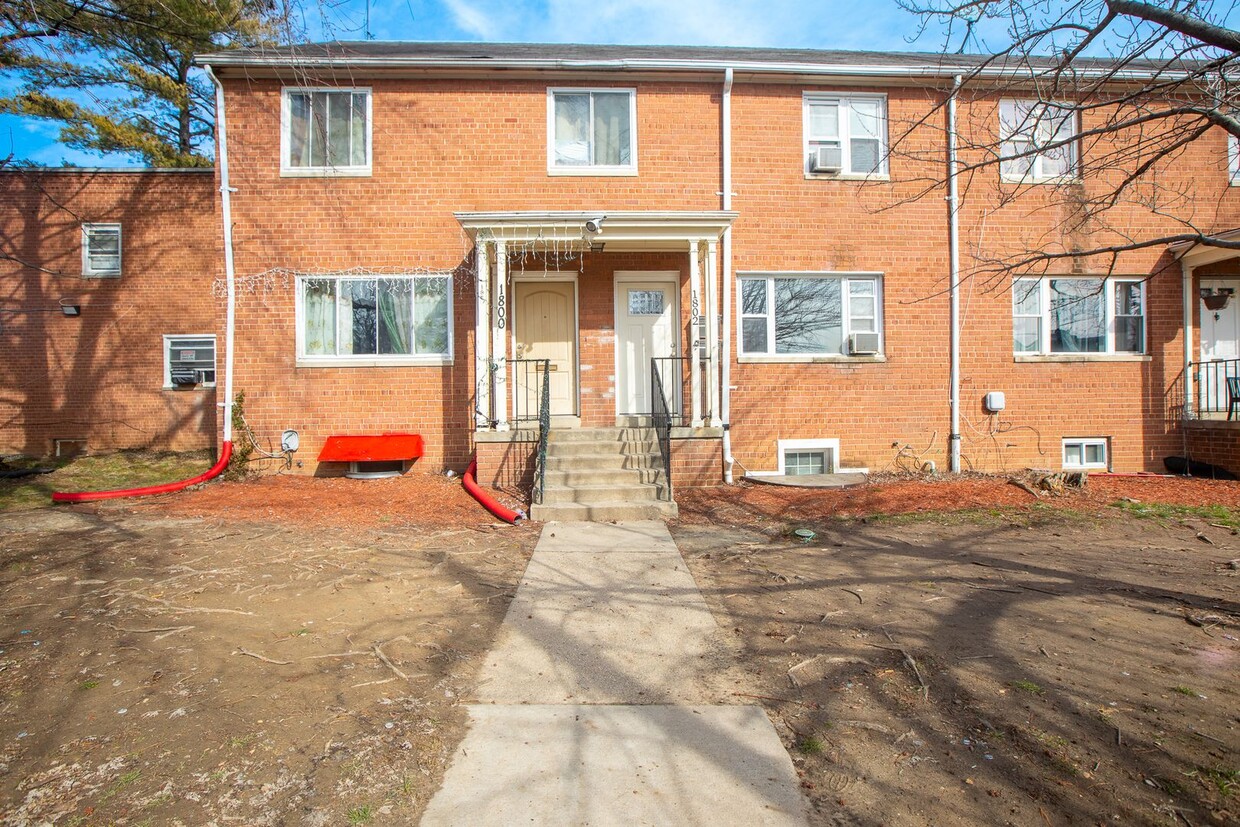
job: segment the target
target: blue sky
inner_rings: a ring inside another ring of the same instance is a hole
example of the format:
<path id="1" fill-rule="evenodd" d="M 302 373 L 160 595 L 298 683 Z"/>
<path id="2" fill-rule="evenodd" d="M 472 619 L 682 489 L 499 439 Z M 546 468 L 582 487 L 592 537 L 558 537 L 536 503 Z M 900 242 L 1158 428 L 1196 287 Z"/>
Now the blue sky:
<path id="1" fill-rule="evenodd" d="M 810 3 L 787 0 L 369 0 L 369 33 L 376 40 L 486 41 L 757 46 L 847 49 L 937 51 L 943 46 L 940 32 L 929 31 L 916 40 L 919 19 L 899 8 L 893 0 L 818 0 Z M 16 157 L 47 165 L 124 166 L 135 163 L 123 157 L 101 157 L 57 145 L 58 126 L 35 120 L 0 115 L 0 158 L 14 150 Z M 306 39 L 360 40 L 366 38 L 367 1 L 361 0 L 306 0 Z M 1223 1 L 1217 7 L 1232 7 L 1229 18 L 1236 18 L 1234 2 Z"/>

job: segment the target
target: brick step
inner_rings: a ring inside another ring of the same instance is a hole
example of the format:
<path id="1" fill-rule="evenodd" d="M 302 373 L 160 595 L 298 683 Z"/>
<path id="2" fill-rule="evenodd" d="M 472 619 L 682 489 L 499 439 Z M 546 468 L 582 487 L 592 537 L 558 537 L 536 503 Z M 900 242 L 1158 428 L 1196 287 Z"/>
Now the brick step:
<path id="1" fill-rule="evenodd" d="M 546 460 L 546 471 L 609 470 L 634 469 L 659 469 L 663 466 L 660 454 L 638 454 L 626 455 L 614 452 L 612 453 L 573 455 L 564 456 L 548 453 Z"/>
<path id="2" fill-rule="evenodd" d="M 546 470 L 545 481 L 548 486 L 607 485 L 645 483 L 656 483 L 661 476 L 661 464 L 654 467 L 640 468 L 598 469 L 580 468 L 575 466 L 567 470 Z"/>
<path id="3" fill-rule="evenodd" d="M 606 485 L 546 486 L 543 497 L 543 504 L 574 503 L 588 504 L 624 502 L 648 502 L 657 500 L 663 487 L 652 484 L 622 484 L 620 485 Z"/>
<path id="4" fill-rule="evenodd" d="M 673 502 L 656 501 L 647 503 L 619 502 L 535 504 L 531 508 L 531 519 L 544 522 L 553 520 L 567 522 L 592 521 L 654 520 L 673 519 L 678 516 L 678 506 Z"/>

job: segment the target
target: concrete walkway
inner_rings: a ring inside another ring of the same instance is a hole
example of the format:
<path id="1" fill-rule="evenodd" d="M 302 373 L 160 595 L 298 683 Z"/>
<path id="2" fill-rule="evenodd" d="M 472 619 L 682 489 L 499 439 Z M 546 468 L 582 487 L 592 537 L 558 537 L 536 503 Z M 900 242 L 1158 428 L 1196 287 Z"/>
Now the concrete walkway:
<path id="1" fill-rule="evenodd" d="M 755 706 L 734 704 L 736 655 L 712 617 L 666 527 L 660 522 L 547 524 L 481 675 L 475 704 L 468 707 L 471 727 L 422 819 L 422 825 L 805 825 L 804 806 L 792 764 L 765 712 Z"/>

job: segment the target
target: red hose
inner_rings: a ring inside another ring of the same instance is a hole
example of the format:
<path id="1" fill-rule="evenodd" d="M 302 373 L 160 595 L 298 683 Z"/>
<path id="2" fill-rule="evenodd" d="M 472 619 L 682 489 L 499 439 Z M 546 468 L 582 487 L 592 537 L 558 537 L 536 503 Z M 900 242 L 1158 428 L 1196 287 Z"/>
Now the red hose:
<path id="1" fill-rule="evenodd" d="M 516 511 L 507 508 L 495 500 L 483 491 L 477 483 L 475 477 L 477 465 L 476 457 L 470 463 L 463 477 L 463 485 L 466 491 L 495 516 L 511 524 L 516 524 L 526 515 L 522 512 Z"/>
<path id="2" fill-rule="evenodd" d="M 223 442 L 220 457 L 212 468 L 202 474 L 189 479 L 159 485 L 128 489 L 119 489 L 107 491 L 70 493 L 64 492 L 54 492 L 51 497 L 54 503 L 77 503 L 101 500 L 171 493 L 209 480 L 219 475 L 228 465 L 232 452 L 232 442 Z"/>

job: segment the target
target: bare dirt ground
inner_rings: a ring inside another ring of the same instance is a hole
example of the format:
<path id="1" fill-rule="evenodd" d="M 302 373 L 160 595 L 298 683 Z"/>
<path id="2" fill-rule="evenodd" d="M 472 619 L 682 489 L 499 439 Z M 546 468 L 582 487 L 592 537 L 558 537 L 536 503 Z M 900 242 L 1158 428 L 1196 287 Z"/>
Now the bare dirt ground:
<path id="1" fill-rule="evenodd" d="M 478 657 L 489 648 L 537 537 L 536 528 L 498 526 L 453 481 L 415 475 L 391 484 L 300 479 L 220 484 L 182 495 L 93 506 L 46 508 L 0 515 L 0 818 L 4 825 L 412 823 L 435 788 L 464 728 L 457 698 L 470 685 Z"/>
<path id="2" fill-rule="evenodd" d="M 837 493 L 750 486 L 683 493 L 675 538 L 712 607 L 745 648 L 751 700 L 764 705 L 785 738 L 813 807 L 812 823 L 830 825 L 1240 824 L 1240 563 L 1240 540 L 1235 531 L 1238 484 L 1156 479 L 1090 481 L 1088 492 L 1043 503 L 999 479 L 953 483 L 901 482 Z M 903 517 L 840 519 L 837 514 L 904 511 Z M 947 507 L 975 509 L 965 516 L 915 512 Z M 808 543 L 790 534 L 802 526 L 818 531 Z"/>

